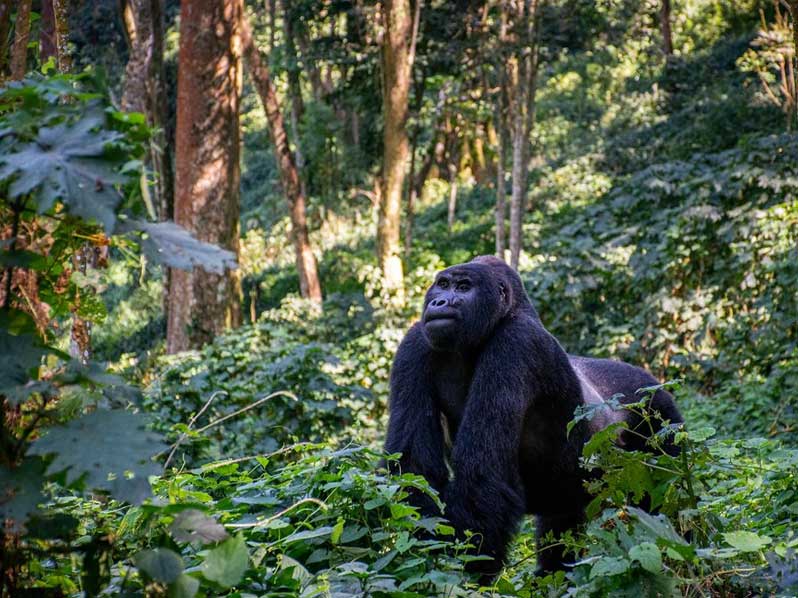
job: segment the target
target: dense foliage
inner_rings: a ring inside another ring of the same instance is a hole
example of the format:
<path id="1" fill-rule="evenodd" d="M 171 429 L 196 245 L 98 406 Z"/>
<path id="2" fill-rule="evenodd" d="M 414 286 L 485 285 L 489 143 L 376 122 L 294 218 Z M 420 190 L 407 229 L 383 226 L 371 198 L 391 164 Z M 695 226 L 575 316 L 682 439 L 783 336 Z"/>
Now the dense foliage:
<path id="1" fill-rule="evenodd" d="M 389 303 L 374 261 L 374 215 L 364 189 L 379 149 L 378 53 L 372 39 L 315 35 L 307 53 L 346 72 L 329 96 L 308 101 L 299 129 L 314 239 L 327 298 L 321 309 L 297 298 L 298 282 L 285 232 L 288 220 L 262 112 L 253 93 L 245 93 L 241 271 L 248 323 L 195 352 L 163 355 L 162 273 L 148 265 L 153 258 L 175 267 L 225 268 L 232 257 L 166 224 L 151 224 L 139 180 L 148 131 L 141 116 L 114 111 L 99 84 L 88 77 L 36 76 L 0 92 L 0 202 L 4 229 L 18 223 L 20 246 L 3 242 L 2 265 L 23 289 L 25 271 L 36 271 L 36 301 L 48 310 L 33 313 L 17 297 L 0 317 L 0 386 L 7 425 L 0 438 L 0 516 L 14 522 L 3 542 L 19 587 L 60 589 L 64 594 L 174 596 L 409 596 L 489 594 L 500 596 L 788 596 L 798 594 L 798 443 L 798 138 L 786 128 L 784 100 L 768 99 L 762 80 L 775 86 L 784 25 L 769 2 L 674 2 L 675 55 L 664 60 L 659 50 L 652 3 L 552 1 L 543 17 L 544 33 L 533 164 L 520 272 L 543 321 L 570 352 L 618 358 L 646 366 L 668 383 L 689 423 L 678 435 L 681 456 L 624 452 L 613 445 L 614 429 L 599 434 L 585 447 L 585 464 L 600 469 L 586 529 L 566 539 L 581 555 L 571 571 L 541 578 L 534 575 L 534 530 L 528 521 L 514 544 L 508 565 L 492 588 L 481 588 L 463 569 L 469 557 L 445 520 L 423 519 L 405 500 L 411 488 L 434 495 L 422 478 L 388 475 L 381 462 L 390 362 L 433 272 L 493 250 L 495 188 L 472 150 L 464 151 L 456 180 L 439 171 L 428 178 L 416 206 L 413 244 L 406 258 L 406 305 Z M 473 50 L 455 28 L 454 3 L 431 6 L 419 47 L 419 64 L 429 78 L 410 121 L 422 145 L 430 142 L 441 92 L 449 93 L 462 119 L 463 147 L 475 147 L 481 133 L 464 125 L 485 118 L 485 104 L 456 92 L 464 76 L 453 57 Z M 68 356 L 70 322 L 76 317 L 93 323 L 94 354 L 109 366 Z M 318 15 L 312 2 L 295 2 L 290 15 L 298 29 L 319 34 L 338 9 Z M 82 271 L 73 260 L 88 247 L 110 246 L 110 266 Z M 296 67 L 279 38 L 270 60 L 280 83 Z M 355 107 L 364 118 L 358 144 L 338 114 Z M 445 217 L 452 183 L 460 184 L 455 221 L 450 230 Z M 88 41 L 75 38 L 85 64 L 100 64 Z M 657 509 L 654 515 L 637 508 L 641 500 Z"/>

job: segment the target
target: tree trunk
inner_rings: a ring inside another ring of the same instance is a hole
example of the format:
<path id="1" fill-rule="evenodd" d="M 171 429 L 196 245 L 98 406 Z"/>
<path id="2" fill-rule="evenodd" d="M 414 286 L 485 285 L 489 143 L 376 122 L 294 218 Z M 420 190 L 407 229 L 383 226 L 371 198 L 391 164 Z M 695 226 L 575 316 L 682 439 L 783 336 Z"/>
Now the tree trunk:
<path id="1" fill-rule="evenodd" d="M 0 85 L 5 79 L 7 74 L 6 67 L 8 63 L 8 51 L 7 42 L 10 31 L 12 6 L 13 0 L 0 0 Z"/>
<path id="2" fill-rule="evenodd" d="M 660 11 L 660 23 L 663 45 L 663 51 L 667 60 L 674 54 L 671 21 L 671 0 L 662 0 Z"/>
<path id="3" fill-rule="evenodd" d="M 57 39 L 54 0 L 42 0 L 41 7 L 41 11 L 39 41 L 39 59 L 42 64 L 46 63 L 51 57 L 57 59 Z"/>
<path id="4" fill-rule="evenodd" d="M 305 166 L 304 157 L 301 150 L 300 127 L 305 110 L 301 87 L 299 62 L 296 48 L 294 26 L 290 0 L 282 0 L 286 56 L 289 64 L 287 73 L 288 85 L 288 91 L 291 102 L 291 127 L 294 140 L 295 150 L 296 167 L 301 175 Z M 303 195 L 306 191 L 303 184 Z M 303 182 L 300 175 L 300 182 Z"/>
<path id="5" fill-rule="evenodd" d="M 27 70 L 27 49 L 30 32 L 30 24 L 31 0 L 20 0 L 17 9 L 17 19 L 16 19 L 14 40 L 11 52 L 10 67 L 12 80 L 20 80 L 24 77 Z"/>
<path id="6" fill-rule="evenodd" d="M 791 114 L 788 115 L 788 130 L 792 130 L 793 125 L 798 124 L 795 122 L 798 118 L 798 88 L 798 0 L 787 0 L 787 3 L 791 18 L 791 27 L 793 46 L 793 56 L 789 59 L 792 66 L 792 90 L 793 88 Z"/>
<path id="7" fill-rule="evenodd" d="M 241 44 L 242 4 L 240 0 L 182 0 L 180 19 L 179 70 L 177 100 L 175 222 L 185 227 L 200 239 L 238 252 L 239 230 L 240 132 L 239 128 L 240 92 L 242 79 Z M 173 269 L 170 283 L 167 346 L 170 353 L 202 345 L 226 329 L 241 324 L 240 282 L 236 273 L 231 271 L 219 275 L 196 270 L 191 273 Z"/>
<path id="8" fill-rule="evenodd" d="M 174 176 L 172 166 L 171 136 L 167 134 L 168 121 L 167 114 L 167 97 L 163 59 L 163 0 L 122 0 L 122 10 L 129 51 L 129 58 L 125 72 L 125 81 L 121 103 L 122 110 L 140 112 L 145 115 L 148 125 L 154 129 L 150 147 L 149 163 L 155 175 L 154 192 L 159 220 L 170 220 L 173 215 L 174 189 Z"/>
<path id="9" fill-rule="evenodd" d="M 495 219 L 495 240 L 496 256 L 501 259 L 505 259 L 504 256 L 506 245 L 506 194 L 505 181 L 504 158 L 506 143 L 506 128 L 499 110 L 497 110 L 497 118 L 498 138 L 496 146 L 496 196 Z"/>
<path id="10" fill-rule="evenodd" d="M 516 45 L 516 54 L 511 61 L 510 84 L 513 90 L 511 99 L 512 117 L 512 143 L 513 147 L 512 160 L 512 192 L 510 208 L 510 264 L 514 269 L 518 268 L 522 243 L 522 224 L 526 191 L 527 186 L 530 136 L 534 122 L 538 51 L 538 0 L 518 0 L 515 21 L 515 25 L 519 33 Z"/>
<path id="11" fill-rule="evenodd" d="M 458 189 L 458 170 L 456 162 L 449 164 L 449 178 L 450 186 L 448 202 L 447 217 L 447 229 L 450 234 L 452 232 L 455 220 L 456 212 L 456 205 Z"/>
<path id="12" fill-rule="evenodd" d="M 322 300 L 322 292 L 317 270 L 316 259 L 310 245 L 306 213 L 306 202 L 293 154 L 290 149 L 288 138 L 278 98 L 270 77 L 268 68 L 254 43 L 248 21 L 244 20 L 243 35 L 243 47 L 253 82 L 260 96 L 266 115 L 274 145 L 283 189 L 288 204 L 292 226 L 292 239 L 295 247 L 296 263 L 302 296 L 319 304 Z"/>
<path id="13" fill-rule="evenodd" d="M 71 60 L 68 49 L 68 20 L 67 10 L 68 0 L 42 0 L 41 7 L 41 16 L 39 28 L 39 59 L 41 63 L 45 63 L 52 57 L 55 61 L 55 65 L 59 72 L 69 72 L 71 68 Z"/>
<path id="14" fill-rule="evenodd" d="M 385 287 L 401 293 L 403 286 L 403 273 L 400 255 L 400 221 L 402 190 L 406 176 L 406 167 L 409 153 L 406 126 L 408 115 L 408 100 L 412 65 L 410 61 L 410 49 L 413 21 L 409 0 L 386 0 L 383 7 L 385 31 L 382 47 L 383 85 L 383 116 L 384 120 L 383 145 L 382 189 L 377 236 L 378 242 L 378 261 L 383 274 Z"/>

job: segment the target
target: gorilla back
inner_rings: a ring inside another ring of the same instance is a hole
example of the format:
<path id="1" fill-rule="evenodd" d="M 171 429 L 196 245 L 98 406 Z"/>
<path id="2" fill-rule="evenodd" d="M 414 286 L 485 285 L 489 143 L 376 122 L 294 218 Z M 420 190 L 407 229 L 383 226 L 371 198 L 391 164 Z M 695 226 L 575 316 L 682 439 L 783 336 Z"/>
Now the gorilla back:
<path id="1" fill-rule="evenodd" d="M 480 553 L 493 557 L 493 561 L 474 561 L 472 569 L 493 576 L 502 566 L 508 545 L 525 513 L 537 515 L 538 563 L 542 570 L 562 568 L 564 555 L 560 549 L 543 546 L 539 540 L 551 530 L 556 536 L 582 522 L 589 498 L 584 489 L 586 474 L 578 462 L 583 447 L 590 435 L 623 416 L 607 408 L 589 422 L 581 422 L 567 435 L 567 425 L 580 405 L 595 403 L 622 393 L 627 401 L 636 401 L 635 392 L 658 381 L 642 369 L 620 362 L 567 355 L 556 339 L 544 328 L 516 272 L 496 257 L 484 256 L 439 272 L 426 295 L 421 320 L 411 327 L 397 351 L 391 375 L 390 416 L 385 451 L 402 454 L 396 468 L 423 475 L 442 496 L 446 506 L 445 514 L 460 533 L 469 528 L 481 536 Z M 659 389 L 648 406 L 673 423 L 683 421 L 670 394 Z M 639 421 L 627 421 L 634 433 L 621 433 L 618 443 L 631 450 L 646 447 Z M 434 504 L 420 495 L 413 497 L 423 511 L 436 515 Z"/>

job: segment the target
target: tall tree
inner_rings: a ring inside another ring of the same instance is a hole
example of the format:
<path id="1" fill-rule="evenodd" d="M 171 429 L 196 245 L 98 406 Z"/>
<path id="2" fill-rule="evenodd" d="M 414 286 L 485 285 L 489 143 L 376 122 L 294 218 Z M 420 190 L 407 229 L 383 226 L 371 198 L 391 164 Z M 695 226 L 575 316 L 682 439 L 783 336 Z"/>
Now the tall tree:
<path id="1" fill-rule="evenodd" d="M 200 238 L 238 253 L 239 233 L 240 131 L 239 127 L 240 93 L 242 78 L 241 44 L 242 0 L 183 0 L 181 4 L 177 102 L 175 194 L 174 220 Z M 170 353 L 201 345 L 225 329 L 240 324 L 240 281 L 234 271 L 219 275 L 197 270 L 189 273 L 173 269 L 170 280 L 167 346 Z"/>
<path id="2" fill-rule="evenodd" d="M 244 19 L 243 26 L 243 46 L 252 79 L 259 94 L 265 111 L 276 153 L 282 186 L 288 203 L 292 227 L 292 238 L 295 250 L 295 258 L 302 296 L 318 303 L 322 302 L 322 292 L 317 270 L 317 262 L 310 245 L 306 214 L 306 201 L 294 157 L 290 147 L 279 100 L 271 80 L 267 64 L 262 59 L 253 39 L 249 23 Z"/>
<path id="3" fill-rule="evenodd" d="M 123 110 L 141 112 L 146 116 L 148 124 L 154 131 L 151 141 L 149 163 L 155 175 L 155 202 L 160 220 L 172 219 L 173 214 L 174 176 L 172 164 L 172 146 L 167 115 L 167 96 L 163 58 L 164 26 L 163 0 L 121 0 L 122 15 L 129 51 L 129 58 L 125 71 L 125 81 L 121 102 Z"/>
<path id="4" fill-rule="evenodd" d="M 8 39 L 10 31 L 12 6 L 13 0 L 0 0 L 0 84 L 5 79 L 8 53 Z"/>
<path id="5" fill-rule="evenodd" d="M 510 206 L 510 264 L 513 268 L 518 269 L 522 240 L 522 224 L 528 176 L 528 167 L 530 156 L 530 135 L 534 125 L 538 63 L 538 13 L 540 0 L 515 0 L 515 12 L 513 17 L 515 53 L 510 62 L 509 72 L 510 102 L 512 117 L 512 192 Z"/>
<path id="6" fill-rule="evenodd" d="M 379 265 L 383 273 L 385 287 L 401 292 L 403 285 L 403 272 L 400 254 L 400 222 L 402 191 L 406 176 L 406 170 L 409 154 L 409 143 L 406 128 L 408 113 L 408 103 L 412 64 L 410 48 L 412 41 L 413 17 L 409 0 L 384 0 L 383 15 L 385 31 L 382 46 L 383 88 L 383 118 L 384 122 L 382 182 L 377 236 Z"/>
<path id="7" fill-rule="evenodd" d="M 20 0 L 17 9 L 17 15 L 14 34 L 14 41 L 12 46 L 10 62 L 11 78 L 14 80 L 19 80 L 23 78 L 27 69 L 27 49 L 30 31 L 31 0 Z"/>
<path id="8" fill-rule="evenodd" d="M 660 13 L 660 24 L 663 43 L 663 51 L 667 60 L 674 54 L 671 20 L 671 0 L 661 0 Z"/>

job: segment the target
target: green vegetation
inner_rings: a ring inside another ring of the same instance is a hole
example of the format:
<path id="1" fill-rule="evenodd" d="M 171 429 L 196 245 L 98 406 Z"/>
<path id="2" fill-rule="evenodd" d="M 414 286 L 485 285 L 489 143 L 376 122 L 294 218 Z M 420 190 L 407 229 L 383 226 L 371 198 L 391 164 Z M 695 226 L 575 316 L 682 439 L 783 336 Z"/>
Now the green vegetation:
<path id="1" fill-rule="evenodd" d="M 64 595 L 191 596 L 465 596 L 790 596 L 798 594 L 798 139 L 788 128 L 790 113 L 766 97 L 758 72 L 777 78 L 772 56 L 756 55 L 757 8 L 772 21 L 770 3 L 691 0 L 674 3 L 675 56 L 666 61 L 658 51 L 649 13 L 630 1 L 567 2 L 547 15 L 528 201 L 520 273 L 545 325 L 571 353 L 613 357 L 646 366 L 671 387 L 689 425 L 678 434 L 680 457 L 625 452 L 612 445 L 613 428 L 596 435 L 585 449 L 585 462 L 604 473 L 592 485 L 591 523 L 568 541 L 581 555 L 572 571 L 536 578 L 533 523 L 524 524 L 503 573 L 489 589 L 463 571 L 470 557 L 445 520 L 422 518 L 405 500 L 411 492 L 435 493 L 416 475 L 389 476 L 381 462 L 391 359 L 436 270 L 494 250 L 494 188 L 465 167 L 460 174 L 456 220 L 450 232 L 446 220 L 450 181 L 430 177 L 417 204 L 413 244 L 405 262 L 406 305 L 395 306 L 381 285 L 375 258 L 374 209 L 351 189 L 365 185 L 378 139 L 378 122 L 368 126 L 359 149 L 345 145 L 336 115 L 322 102 L 307 104 L 300 139 L 308 161 L 309 222 L 326 298 L 321 310 L 300 296 L 287 229 L 288 218 L 261 109 L 252 90 L 245 94 L 240 268 L 247 324 L 194 351 L 164 355 L 163 274 L 152 262 L 223 270 L 231 254 L 197 241 L 172 225 L 151 223 L 138 178 L 149 131 L 142 116 L 112 109 L 105 84 L 89 76 L 37 75 L 0 90 L 0 203 L 28 235 L 24 251 L 3 240 L 2 268 L 36 271 L 38 296 L 60 328 L 45 330 L 19 301 L 0 312 L 0 386 L 6 418 L 0 441 L 0 516 L 10 521 L 0 565 L 21 588 L 51 589 Z M 69 320 L 74 317 L 93 322 L 94 362 L 69 358 Z M 72 259 L 106 242 L 111 243 L 109 268 L 79 271 Z M 359 80 L 343 99 L 379 119 L 371 83 Z M 645 498 L 657 514 L 634 507 Z"/>

